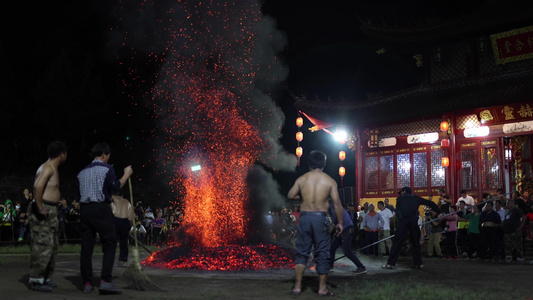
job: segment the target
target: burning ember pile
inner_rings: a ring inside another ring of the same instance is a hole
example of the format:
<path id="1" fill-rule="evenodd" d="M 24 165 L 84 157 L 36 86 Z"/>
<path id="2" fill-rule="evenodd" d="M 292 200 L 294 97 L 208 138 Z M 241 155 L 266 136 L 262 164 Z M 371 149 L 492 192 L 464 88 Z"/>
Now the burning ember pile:
<path id="1" fill-rule="evenodd" d="M 289 269 L 293 267 L 293 255 L 286 249 L 278 246 L 267 244 L 261 244 L 254 246 L 240 246 L 200 247 L 189 249 L 181 247 L 174 247 L 159 251 L 155 253 L 141 263 L 144 265 L 149 265 L 161 268 L 174 269 L 215 270 L 231 271 L 254 270 L 277 269 Z"/>
<path id="2" fill-rule="evenodd" d="M 284 117 L 271 99 L 269 94 L 276 82 L 286 76 L 275 54 L 278 50 L 273 40 L 282 40 L 274 29 L 273 21 L 263 18 L 258 0 L 242 1 L 179 1 L 156 7 L 156 2 L 143 2 L 138 8 L 126 7 L 131 3 L 121 1 L 117 17 L 122 23 L 113 30 L 123 33 L 123 45 L 138 44 L 131 47 L 133 60 L 138 53 L 146 53 L 146 65 L 161 66 L 149 95 L 142 97 L 157 126 L 151 130 L 152 138 L 148 142 L 157 145 L 154 152 L 161 176 L 170 177 L 170 185 L 184 207 L 184 217 L 180 230 L 183 238 L 175 241 L 175 247 L 160 251 L 142 263 L 171 269 L 186 268 L 208 270 L 230 270 L 284 268 L 290 265 L 291 255 L 287 250 L 271 245 L 246 246 L 253 231 L 249 227 L 254 214 L 246 181 L 248 172 L 259 161 L 269 167 L 269 162 L 278 159 L 280 132 Z M 124 80 L 126 88 L 142 87 L 143 82 L 139 64 L 133 64 Z M 126 20 L 145 20 L 148 26 L 132 30 Z M 201 165 L 199 172 L 191 170 L 192 165 Z M 133 100 L 137 95 L 129 95 Z"/>

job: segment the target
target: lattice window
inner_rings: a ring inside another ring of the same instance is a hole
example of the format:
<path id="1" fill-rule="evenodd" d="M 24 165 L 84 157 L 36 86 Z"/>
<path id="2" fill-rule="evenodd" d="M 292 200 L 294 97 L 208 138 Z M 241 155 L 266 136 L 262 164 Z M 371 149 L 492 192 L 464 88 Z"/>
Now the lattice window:
<path id="1" fill-rule="evenodd" d="M 387 156 L 381 156 L 380 159 L 380 171 L 381 183 L 380 185 L 382 190 L 393 189 L 394 189 L 394 159 L 393 155 L 389 155 Z"/>
<path id="2" fill-rule="evenodd" d="M 481 160 L 482 170 L 481 168 L 482 176 L 482 189 L 496 189 L 500 187 L 501 182 L 500 184 L 499 168 L 497 156 L 497 148 L 481 148 Z"/>
<path id="3" fill-rule="evenodd" d="M 408 187 L 411 186 L 410 183 L 411 164 L 410 161 L 410 154 L 399 154 L 396 156 L 397 174 L 397 186 L 398 188 L 406 186 Z"/>
<path id="4" fill-rule="evenodd" d="M 431 186 L 434 187 L 438 187 L 445 186 L 445 169 L 442 165 L 442 158 L 444 155 L 444 150 L 440 150 L 436 151 L 432 151 L 431 154 Z"/>
<path id="5" fill-rule="evenodd" d="M 427 187 L 428 185 L 428 176 L 427 171 L 428 167 L 427 158 L 427 152 L 421 152 L 419 153 L 414 153 L 413 156 L 413 162 L 414 182 L 414 186 L 415 188 L 422 187 Z"/>
<path id="6" fill-rule="evenodd" d="M 465 189 L 468 190 L 477 189 L 478 185 L 477 184 L 477 174 L 476 153 L 476 149 L 467 149 L 460 152 L 461 162 L 461 172 L 460 170 L 461 178 L 461 189 Z"/>
<path id="7" fill-rule="evenodd" d="M 477 115 L 473 114 L 474 115 L 470 115 L 462 116 L 457 118 L 457 129 L 473 128 L 481 126 L 481 124 L 478 118 L 477 119 Z"/>
<path id="8" fill-rule="evenodd" d="M 409 135 L 420 134 L 439 131 L 440 127 L 441 119 L 433 119 L 431 120 L 425 120 L 423 121 L 392 125 L 379 128 L 379 139 L 383 138 L 400 136 Z"/>
<path id="9" fill-rule="evenodd" d="M 366 190 L 378 190 L 379 186 L 378 185 L 378 157 L 366 157 L 365 162 L 365 186 Z"/>

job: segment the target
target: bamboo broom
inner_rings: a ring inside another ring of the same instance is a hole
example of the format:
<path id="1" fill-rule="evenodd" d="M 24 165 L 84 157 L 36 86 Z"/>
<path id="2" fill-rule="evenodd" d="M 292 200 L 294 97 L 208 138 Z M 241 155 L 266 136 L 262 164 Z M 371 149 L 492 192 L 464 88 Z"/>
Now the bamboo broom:
<path id="1" fill-rule="evenodd" d="M 132 257 L 131 264 L 127 268 L 122 276 L 124 280 L 128 283 L 128 287 L 135 290 L 146 291 L 160 291 L 161 289 L 153 283 L 150 279 L 142 270 L 140 263 L 139 255 L 137 234 L 135 232 L 134 235 L 135 247 L 132 251 Z M 130 197 L 131 204 L 133 209 L 133 197 L 131 178 L 128 178 Z M 135 220 L 134 215 L 132 220 Z M 132 215 L 134 213 L 132 208 Z"/>

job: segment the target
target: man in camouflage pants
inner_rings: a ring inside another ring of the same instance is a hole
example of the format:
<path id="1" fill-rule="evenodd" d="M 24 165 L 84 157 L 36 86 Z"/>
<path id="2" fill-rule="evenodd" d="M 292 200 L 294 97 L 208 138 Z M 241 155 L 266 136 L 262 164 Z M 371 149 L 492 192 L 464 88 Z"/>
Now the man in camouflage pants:
<path id="1" fill-rule="evenodd" d="M 29 283 L 32 285 L 32 290 L 48 292 L 58 285 L 49 280 L 55 268 L 56 257 L 58 249 L 58 206 L 60 198 L 58 167 L 66 160 L 67 152 L 65 144 L 57 141 L 49 144 L 47 151 L 49 159 L 38 168 L 36 175 L 36 179 L 34 185 L 34 194 L 35 200 L 32 204 L 30 210 L 29 220 L 31 236 L 31 263 Z"/>
<path id="2" fill-rule="evenodd" d="M 502 223 L 503 233 L 504 231 L 505 255 L 505 262 L 510 263 L 512 260 L 513 254 L 513 250 L 516 250 L 516 255 L 517 261 L 521 263 L 524 262 L 524 257 L 522 235 L 522 229 L 525 223 L 526 219 L 521 210 L 517 206 L 513 199 L 509 199 L 507 202 L 507 207 L 508 209 L 505 214 L 505 217 Z"/>

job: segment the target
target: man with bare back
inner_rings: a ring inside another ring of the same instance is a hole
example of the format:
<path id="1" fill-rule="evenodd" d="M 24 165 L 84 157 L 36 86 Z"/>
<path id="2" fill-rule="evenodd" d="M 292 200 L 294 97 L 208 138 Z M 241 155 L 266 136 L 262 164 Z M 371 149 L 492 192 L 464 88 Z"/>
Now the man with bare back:
<path id="1" fill-rule="evenodd" d="M 29 216 L 29 220 L 31 236 L 31 265 L 29 282 L 32 286 L 32 290 L 48 292 L 58 285 L 49 280 L 55 268 L 56 257 L 58 249 L 58 204 L 61 199 L 59 185 L 59 178 L 58 167 L 67 159 L 67 149 L 65 143 L 56 141 L 49 144 L 47 150 L 49 159 L 39 167 L 36 173 L 36 178 L 34 184 L 34 201 L 31 206 Z"/>
<path id="2" fill-rule="evenodd" d="M 328 199 L 331 198 L 336 216 L 338 221 L 336 225 L 336 234 L 339 235 L 343 232 L 343 214 L 338 192 L 336 181 L 322 171 L 326 163 L 326 155 L 322 152 L 314 150 L 310 153 L 308 159 L 308 163 L 310 171 L 298 178 L 288 194 L 288 199 L 301 199 L 300 216 L 296 245 L 296 257 L 295 261 L 296 281 L 294 287 L 291 291 L 291 295 L 299 295 L 302 291 L 302 281 L 307 262 L 309 258 L 312 247 L 314 247 L 313 254 L 315 258 L 316 265 L 316 271 L 319 275 L 319 287 L 318 294 L 321 296 L 333 296 L 334 294 L 327 289 L 326 285 L 327 275 L 329 271 L 330 259 L 330 247 L 331 239 L 329 234 L 330 220 L 327 214 L 329 207 Z"/>
<path id="3" fill-rule="evenodd" d="M 115 218 L 115 226 L 117 237 L 118 242 L 119 240 L 120 249 L 118 262 L 119 266 L 126 267 L 128 266 L 128 248 L 129 234 L 133 219 L 133 214 L 131 205 L 129 201 L 121 196 L 117 195 L 112 195 L 112 211 Z"/>

